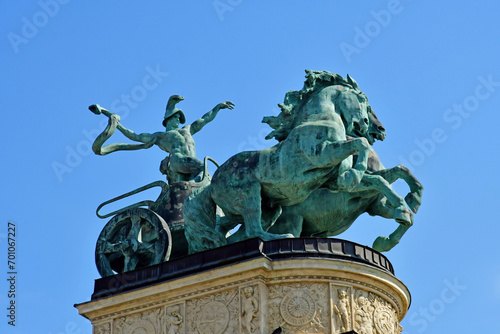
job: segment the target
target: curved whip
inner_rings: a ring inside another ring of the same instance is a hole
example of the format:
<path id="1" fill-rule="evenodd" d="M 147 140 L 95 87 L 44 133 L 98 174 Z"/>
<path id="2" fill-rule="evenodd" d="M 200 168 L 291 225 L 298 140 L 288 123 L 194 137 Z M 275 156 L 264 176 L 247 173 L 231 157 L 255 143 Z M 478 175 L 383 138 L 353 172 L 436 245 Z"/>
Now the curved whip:
<path id="1" fill-rule="evenodd" d="M 123 212 L 129 209 L 144 206 L 150 207 L 155 201 L 146 200 L 133 204 L 123 208 L 119 209 L 107 214 L 101 214 L 100 211 L 103 207 L 109 204 L 122 199 L 133 195 L 146 190 L 157 186 L 163 189 L 169 185 L 164 182 L 160 180 L 148 184 L 144 186 L 131 191 L 117 197 L 111 199 L 100 204 L 96 210 L 96 214 L 99 218 L 103 219 Z M 220 166 L 216 160 L 208 156 L 204 157 L 204 168 L 202 177 L 200 182 L 204 181 L 208 173 L 208 166 L 207 162 L 211 161 L 218 169 Z"/>
<path id="2" fill-rule="evenodd" d="M 120 117 L 95 103 L 94 105 L 89 106 L 89 110 L 96 114 L 96 115 L 103 114 L 109 118 L 107 127 L 105 129 L 95 140 L 92 146 L 92 149 L 96 155 L 106 155 L 113 152 L 117 151 L 126 150 L 134 150 L 145 149 L 150 147 L 154 145 L 154 140 L 147 143 L 139 144 L 116 143 L 110 144 L 103 146 L 106 141 L 113 135 L 120 122 Z"/>
<path id="3" fill-rule="evenodd" d="M 220 166 L 217 161 L 212 158 L 208 156 L 205 156 L 204 161 L 204 167 L 203 174 L 201 180 L 202 182 L 208 174 L 208 166 L 207 161 L 209 160 L 216 165 L 217 168 L 221 167 Z"/>
<path id="4" fill-rule="evenodd" d="M 144 206 L 151 206 L 155 201 L 146 200 L 133 204 L 123 208 L 119 209 L 107 214 L 103 215 L 100 214 L 100 210 L 105 206 L 111 203 L 138 193 L 157 186 L 163 189 L 169 186 L 165 182 L 160 180 L 161 181 L 156 181 L 126 193 L 117 197 L 111 199 L 100 204 L 96 210 L 96 215 L 102 219 L 107 218 L 113 215 L 121 213 L 129 209 Z"/>

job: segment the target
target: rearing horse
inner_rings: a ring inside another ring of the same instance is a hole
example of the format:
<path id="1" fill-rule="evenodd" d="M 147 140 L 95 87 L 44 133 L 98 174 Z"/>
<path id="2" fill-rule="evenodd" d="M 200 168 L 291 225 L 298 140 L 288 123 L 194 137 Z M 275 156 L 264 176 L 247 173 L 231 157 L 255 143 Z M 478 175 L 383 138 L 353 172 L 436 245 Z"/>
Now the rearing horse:
<path id="1" fill-rule="evenodd" d="M 391 184 L 398 179 L 403 179 L 410 188 L 410 193 L 404 198 L 411 210 L 416 213 L 420 205 L 423 188 L 421 184 L 404 165 L 400 165 L 386 170 L 373 148 L 369 155 L 368 169 L 360 184 L 352 192 L 339 191 L 335 185 L 327 184 L 316 190 L 305 201 L 292 206 L 284 207 L 281 215 L 269 231 L 273 233 L 281 233 L 285 231 L 292 234 L 296 237 L 326 237 L 338 235 L 348 229 L 357 218 L 364 212 L 374 215 L 396 219 L 401 225 L 388 237 L 379 236 L 373 244 L 373 248 L 379 251 L 388 251 L 396 245 L 413 222 L 413 214 L 408 211 L 410 222 L 402 218 L 397 208 L 401 207 L 402 199 L 389 186 L 383 192 L 371 189 L 374 182 Z M 375 139 L 381 140 L 385 139 L 385 130 L 381 125 L 374 112 L 370 108 L 370 128 L 368 132 L 368 139 L 371 145 Z M 224 228 L 232 228 L 230 225 Z"/>
<path id="2" fill-rule="evenodd" d="M 357 187 L 365 175 L 370 149 L 368 141 L 364 138 L 368 131 L 369 104 L 366 95 L 360 91 L 357 83 L 348 76 L 347 80 L 338 75 L 325 71 L 306 71 L 306 81 L 302 90 L 288 92 L 285 97 L 285 102 L 280 105 L 282 111 L 279 116 L 264 119 L 275 129 L 272 134 L 281 141 L 275 146 L 259 151 L 249 151 L 236 154 L 217 169 L 210 184 L 205 184 L 192 193 L 184 202 L 185 231 L 191 253 L 221 246 L 227 243 L 224 234 L 216 230 L 216 206 L 220 207 L 228 220 L 241 224 L 246 238 L 258 237 L 264 240 L 288 237 L 292 234 L 274 234 L 265 231 L 274 224 L 281 212 L 281 206 L 295 205 L 303 201 L 313 192 L 329 180 L 333 180 L 337 187 L 345 191 L 350 191 Z M 352 163 L 352 154 L 358 154 L 356 164 Z"/>

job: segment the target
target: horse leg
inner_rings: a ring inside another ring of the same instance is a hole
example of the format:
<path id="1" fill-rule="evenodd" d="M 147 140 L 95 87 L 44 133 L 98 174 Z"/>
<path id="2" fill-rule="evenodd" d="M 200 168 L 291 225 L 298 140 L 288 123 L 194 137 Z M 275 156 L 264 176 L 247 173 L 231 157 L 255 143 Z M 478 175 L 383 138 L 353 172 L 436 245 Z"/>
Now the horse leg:
<path id="1" fill-rule="evenodd" d="M 282 212 L 274 224 L 270 227 L 269 232 L 281 234 L 286 233 L 291 233 L 295 237 L 300 237 L 301 235 L 303 224 L 304 218 L 294 209 L 299 205 L 294 205 L 296 206 L 291 206 L 282 208 Z"/>
<path id="2" fill-rule="evenodd" d="M 259 238 L 265 241 L 267 241 L 284 238 L 293 237 L 293 234 L 275 234 L 264 231 L 262 223 L 262 208 L 261 187 L 260 183 L 256 182 L 251 183 L 247 183 L 248 188 L 245 190 L 246 194 L 244 198 L 237 202 L 237 208 L 243 218 L 244 224 L 244 230 L 246 237 L 245 239 L 255 238 Z M 281 212 L 281 208 L 278 205 L 277 209 Z M 271 212 L 270 216 L 276 215 Z"/>
<path id="3" fill-rule="evenodd" d="M 399 225 L 396 230 L 392 233 L 391 233 L 389 237 L 381 236 L 377 237 L 372 246 L 372 248 L 380 252 L 383 252 L 391 250 L 394 246 L 398 244 L 401 238 L 406 232 L 409 228 L 409 226 Z"/>
<path id="4" fill-rule="evenodd" d="M 237 226 L 237 225 L 241 223 L 231 218 L 226 215 L 222 216 L 217 216 L 216 228 L 214 229 L 218 232 L 226 236 L 227 236 L 228 232 Z"/>
<path id="5" fill-rule="evenodd" d="M 378 191 L 387 198 L 391 206 L 393 206 L 393 218 L 399 223 L 405 225 L 411 226 L 412 222 L 411 215 L 410 211 L 407 209 L 404 201 L 390 186 L 388 182 L 382 177 L 380 175 L 376 175 L 364 174 L 363 178 L 360 185 L 354 191 L 359 191 L 363 190 L 374 189 Z"/>
<path id="6" fill-rule="evenodd" d="M 413 212 L 416 214 L 421 204 L 423 188 L 422 184 L 420 183 L 406 166 L 400 164 L 400 165 L 387 169 L 375 172 L 372 174 L 381 176 L 385 179 L 391 184 L 398 179 L 402 179 L 409 185 L 410 191 L 405 197 L 405 201 Z"/>
<path id="7" fill-rule="evenodd" d="M 246 236 L 245 229 L 243 225 L 244 224 L 243 217 L 236 215 L 230 214 L 226 214 L 224 219 L 221 219 L 221 225 L 220 229 L 222 230 L 222 228 L 226 229 L 225 234 L 227 236 L 227 240 L 228 244 L 230 244 L 245 240 Z M 241 224 L 240 228 L 230 235 L 228 237 L 228 231 L 234 228 L 239 224 Z"/>
<path id="8" fill-rule="evenodd" d="M 261 212 L 262 210 L 261 220 L 262 230 L 267 231 L 274 225 L 281 213 L 281 206 L 266 206 L 265 203 L 261 203 Z M 228 243 L 232 244 L 236 242 L 242 241 L 248 238 L 245 227 L 242 227 L 233 234 L 228 237 Z M 222 227 L 231 229 L 235 227 L 240 223 L 244 221 L 240 221 L 230 216 L 223 219 L 221 219 Z M 280 233 L 278 232 L 270 232 L 273 233 Z"/>
<path id="9" fill-rule="evenodd" d="M 264 231 L 269 231 L 269 230 L 275 223 L 280 216 L 282 212 L 282 209 L 280 205 L 273 205 L 267 201 L 262 201 L 261 205 L 262 211 L 261 220 L 262 226 Z"/>
<path id="10" fill-rule="evenodd" d="M 211 198 L 210 191 L 210 187 L 206 187 L 199 189 L 194 189 L 188 197 L 184 201 L 183 206 L 183 210 L 185 234 L 189 247 L 189 254 L 191 254 L 202 251 L 222 246 L 227 244 L 225 235 L 216 231 L 216 206 Z"/>
<path id="11" fill-rule="evenodd" d="M 390 237 L 381 236 L 377 237 L 372 246 L 372 248 L 380 252 L 388 251 L 398 244 L 400 240 L 409 228 L 411 226 L 403 225 L 399 225 L 395 231 L 388 236 Z M 385 203 L 386 198 L 383 198 L 370 207 L 367 211 L 370 215 L 376 215 L 381 216 L 385 218 L 394 218 L 393 215 L 394 209 Z M 410 217 L 413 223 L 413 213 Z"/>
<path id="12" fill-rule="evenodd" d="M 355 188 L 361 181 L 367 169 L 369 155 L 371 147 L 365 138 L 351 138 L 341 142 L 337 142 L 325 141 L 321 146 L 316 148 L 316 157 L 312 158 L 308 154 L 308 159 L 320 166 L 332 166 L 337 165 L 353 154 L 358 154 L 357 160 L 353 167 L 349 167 L 345 170 L 340 172 L 340 174 L 337 179 L 337 183 L 340 188 L 349 192 Z"/>
<path id="13" fill-rule="evenodd" d="M 356 162 L 352 168 L 350 168 L 346 171 L 341 173 L 338 178 L 337 181 L 340 187 L 346 189 L 347 191 L 351 190 L 357 186 L 361 181 L 367 169 L 369 154 L 370 150 L 370 146 L 368 142 L 365 138 L 357 138 L 357 140 L 353 140 L 356 151 L 358 153 L 358 157 Z"/>

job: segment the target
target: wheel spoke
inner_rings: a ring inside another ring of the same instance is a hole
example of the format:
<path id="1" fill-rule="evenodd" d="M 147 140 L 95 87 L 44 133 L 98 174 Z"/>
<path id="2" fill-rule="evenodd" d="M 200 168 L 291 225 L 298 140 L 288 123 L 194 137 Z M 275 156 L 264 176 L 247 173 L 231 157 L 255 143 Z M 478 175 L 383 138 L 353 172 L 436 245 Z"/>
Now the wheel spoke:
<path id="1" fill-rule="evenodd" d="M 141 217 L 137 216 L 138 215 L 134 215 L 130 217 L 131 222 L 131 226 L 132 225 L 128 235 L 130 237 L 137 239 L 141 228 Z"/>
<path id="2" fill-rule="evenodd" d="M 163 219 L 151 210 L 143 209 L 132 209 L 116 216 L 110 220 L 101 233 L 96 246 L 96 263 L 101 276 L 105 277 L 116 273 L 121 273 L 156 264 L 165 260 L 165 255 L 170 246 L 170 240 L 165 239 L 164 234 L 170 235 L 167 225 Z"/>

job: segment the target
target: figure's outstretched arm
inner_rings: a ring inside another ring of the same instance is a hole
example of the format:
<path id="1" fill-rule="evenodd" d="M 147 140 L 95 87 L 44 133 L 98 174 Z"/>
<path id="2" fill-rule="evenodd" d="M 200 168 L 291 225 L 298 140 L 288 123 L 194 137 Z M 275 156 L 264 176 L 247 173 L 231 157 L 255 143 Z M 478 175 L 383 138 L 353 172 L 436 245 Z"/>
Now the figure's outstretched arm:
<path id="1" fill-rule="evenodd" d="M 92 146 L 94 153 L 98 155 L 106 155 L 112 152 L 123 150 L 132 150 L 145 149 L 151 147 L 156 141 L 156 136 L 149 134 L 136 134 L 132 131 L 123 127 L 120 123 L 120 117 L 97 105 L 93 105 L 88 108 L 97 115 L 104 114 L 109 118 L 108 124 L 104 131 L 97 137 Z M 144 143 L 145 144 L 134 144 L 116 143 L 103 146 L 106 141 L 112 136 L 116 129 L 119 129 L 127 138 Z"/>
<path id="2" fill-rule="evenodd" d="M 220 103 L 217 105 L 210 111 L 194 122 L 190 125 L 190 133 L 193 135 L 202 129 L 203 127 L 214 119 L 218 113 L 220 109 L 233 109 L 235 104 L 229 101 L 225 101 L 227 102 Z"/>
<path id="3" fill-rule="evenodd" d="M 155 140 L 157 135 L 153 134 L 145 133 L 137 134 L 135 133 L 131 130 L 126 128 L 122 125 L 119 122 L 117 125 L 117 129 L 130 140 L 136 141 L 144 143 L 149 143 Z"/>

